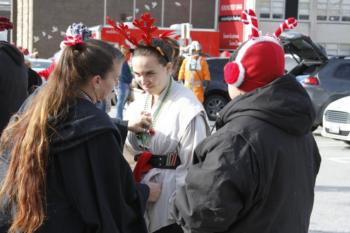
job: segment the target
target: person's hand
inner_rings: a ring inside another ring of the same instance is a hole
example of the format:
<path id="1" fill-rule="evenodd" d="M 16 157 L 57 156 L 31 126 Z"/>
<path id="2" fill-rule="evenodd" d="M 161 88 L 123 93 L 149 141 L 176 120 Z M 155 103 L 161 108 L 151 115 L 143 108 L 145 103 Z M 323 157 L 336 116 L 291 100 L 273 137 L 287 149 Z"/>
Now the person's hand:
<path id="1" fill-rule="evenodd" d="M 149 195 L 148 202 L 156 202 L 159 198 L 161 191 L 161 185 L 159 183 L 149 182 L 147 184 L 150 190 Z"/>
<path id="2" fill-rule="evenodd" d="M 138 118 L 130 119 L 128 122 L 128 130 L 129 130 L 135 133 L 141 133 L 148 132 L 149 129 L 152 121 L 151 114 L 146 112 L 141 112 L 140 116 L 136 117 Z"/>

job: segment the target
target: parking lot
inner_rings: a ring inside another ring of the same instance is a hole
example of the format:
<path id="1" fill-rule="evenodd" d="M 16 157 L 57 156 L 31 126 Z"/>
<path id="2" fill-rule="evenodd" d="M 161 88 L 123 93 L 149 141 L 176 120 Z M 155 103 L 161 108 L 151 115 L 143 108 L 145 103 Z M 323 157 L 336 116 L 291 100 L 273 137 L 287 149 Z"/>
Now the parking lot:
<path id="1" fill-rule="evenodd" d="M 350 233 L 350 223 L 348 219 L 350 215 L 350 146 L 341 141 L 339 141 L 323 137 L 320 134 L 320 127 L 314 133 L 322 158 L 321 168 L 317 178 L 315 192 L 315 199 L 313 211 L 310 224 L 310 233 Z"/>

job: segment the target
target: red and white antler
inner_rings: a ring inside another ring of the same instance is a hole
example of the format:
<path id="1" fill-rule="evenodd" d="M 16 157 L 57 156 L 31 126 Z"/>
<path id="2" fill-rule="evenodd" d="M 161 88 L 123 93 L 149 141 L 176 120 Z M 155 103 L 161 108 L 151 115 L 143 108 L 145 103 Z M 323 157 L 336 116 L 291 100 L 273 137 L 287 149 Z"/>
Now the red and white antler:
<path id="1" fill-rule="evenodd" d="M 258 21 L 255 13 L 254 10 L 250 9 L 248 10 L 244 10 L 242 13 L 241 20 L 244 24 L 249 25 L 251 26 L 251 30 L 252 34 L 249 36 L 252 38 L 256 38 L 260 36 L 258 26 Z"/>
<path id="2" fill-rule="evenodd" d="M 289 18 L 286 20 L 281 24 L 280 25 L 275 32 L 274 35 L 275 36 L 278 38 L 281 34 L 283 32 L 288 29 L 292 29 L 296 27 L 298 23 L 296 19 L 294 18 Z"/>

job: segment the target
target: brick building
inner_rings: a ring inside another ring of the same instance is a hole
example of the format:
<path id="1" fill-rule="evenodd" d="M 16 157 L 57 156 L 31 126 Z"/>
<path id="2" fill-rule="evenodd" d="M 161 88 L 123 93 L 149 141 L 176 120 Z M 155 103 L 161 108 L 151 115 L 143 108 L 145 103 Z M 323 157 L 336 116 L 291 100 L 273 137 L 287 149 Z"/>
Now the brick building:
<path id="1" fill-rule="evenodd" d="M 31 51 L 33 48 L 37 48 L 41 57 L 51 57 L 53 53 L 59 49 L 59 44 L 63 37 L 68 25 L 74 22 L 82 22 L 88 26 L 93 26 L 103 24 L 106 15 L 118 20 L 131 21 L 135 16 L 139 17 L 143 12 L 148 11 L 155 17 L 157 26 L 166 27 L 176 23 L 191 22 L 194 27 L 215 29 L 215 10 L 218 0 L 120 0 L 63 0 L 59 1 L 37 0 L 14 0 L 17 5 L 17 12 L 16 23 L 17 27 L 16 36 L 13 40 L 19 45 L 26 47 Z"/>

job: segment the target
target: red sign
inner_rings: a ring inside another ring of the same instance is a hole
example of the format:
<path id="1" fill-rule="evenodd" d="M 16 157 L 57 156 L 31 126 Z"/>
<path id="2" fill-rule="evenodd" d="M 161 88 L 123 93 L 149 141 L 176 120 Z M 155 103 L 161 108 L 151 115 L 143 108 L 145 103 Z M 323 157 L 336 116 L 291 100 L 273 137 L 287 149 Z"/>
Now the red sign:
<path id="1" fill-rule="evenodd" d="M 235 50 L 243 40 L 243 25 L 240 21 L 241 14 L 244 9 L 244 0 L 221 0 L 220 3 L 219 20 L 220 42 L 220 50 Z"/>

